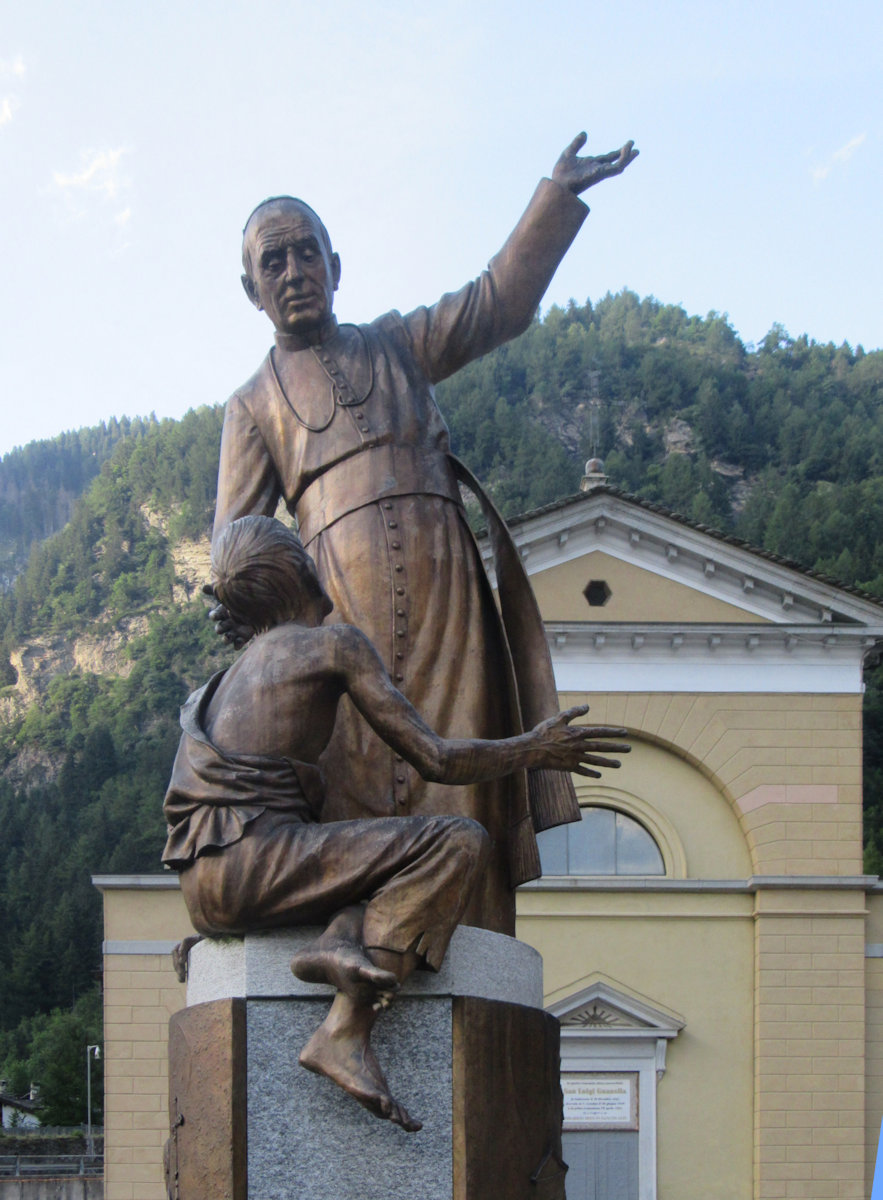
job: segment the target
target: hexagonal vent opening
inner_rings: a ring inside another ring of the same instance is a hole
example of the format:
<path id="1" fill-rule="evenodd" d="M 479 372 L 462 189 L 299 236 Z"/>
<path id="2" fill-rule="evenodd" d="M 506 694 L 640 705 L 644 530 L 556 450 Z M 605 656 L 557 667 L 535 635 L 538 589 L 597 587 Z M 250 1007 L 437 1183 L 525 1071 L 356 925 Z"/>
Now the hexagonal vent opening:
<path id="1" fill-rule="evenodd" d="M 591 580 L 587 585 L 583 593 L 591 607 L 597 607 L 604 606 L 610 598 L 612 593 L 606 581 L 602 580 Z"/>

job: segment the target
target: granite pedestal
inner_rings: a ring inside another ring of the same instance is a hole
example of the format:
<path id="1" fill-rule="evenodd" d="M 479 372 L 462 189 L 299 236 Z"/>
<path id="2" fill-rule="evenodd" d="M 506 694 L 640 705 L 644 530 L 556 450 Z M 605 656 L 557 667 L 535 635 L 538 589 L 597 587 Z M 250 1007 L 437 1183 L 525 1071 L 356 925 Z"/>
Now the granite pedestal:
<path id="1" fill-rule="evenodd" d="M 191 953 L 187 1008 L 173 1018 L 170 1027 L 170 1194 L 174 1200 L 564 1200 L 557 1021 L 542 1011 L 542 966 L 539 954 L 515 939 L 463 926 L 456 931 L 440 973 L 416 972 L 375 1026 L 372 1041 L 393 1093 L 424 1126 L 416 1135 L 373 1117 L 333 1083 L 298 1066 L 298 1053 L 327 1012 L 333 989 L 296 980 L 288 968 L 293 954 L 321 930 L 288 930 L 200 942 Z"/>

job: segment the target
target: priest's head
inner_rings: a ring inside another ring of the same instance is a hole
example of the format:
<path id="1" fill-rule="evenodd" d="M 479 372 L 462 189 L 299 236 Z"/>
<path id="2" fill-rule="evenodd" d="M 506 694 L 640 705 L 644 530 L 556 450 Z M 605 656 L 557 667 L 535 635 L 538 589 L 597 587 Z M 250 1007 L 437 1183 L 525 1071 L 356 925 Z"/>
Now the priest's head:
<path id="1" fill-rule="evenodd" d="M 333 250 L 328 232 L 317 214 L 304 201 L 282 195 L 265 200 L 250 214 L 243 231 L 242 257 L 244 270 L 242 282 L 247 295 L 256 308 L 267 313 L 278 333 L 299 335 L 310 338 L 320 332 L 332 317 L 333 297 L 340 281 L 340 258 Z"/>

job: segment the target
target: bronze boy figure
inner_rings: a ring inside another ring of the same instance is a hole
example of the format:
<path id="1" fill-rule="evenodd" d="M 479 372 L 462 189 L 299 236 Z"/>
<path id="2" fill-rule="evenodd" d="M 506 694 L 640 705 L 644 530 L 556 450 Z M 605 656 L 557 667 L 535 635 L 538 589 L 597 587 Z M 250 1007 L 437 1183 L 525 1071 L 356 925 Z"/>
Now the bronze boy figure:
<path id="1" fill-rule="evenodd" d="M 503 777 L 514 770 L 535 767 L 598 777 L 595 767 L 620 765 L 596 751 L 626 752 L 629 747 L 614 741 L 624 730 L 569 725 L 588 710 L 582 705 L 544 722 L 531 731 L 500 741 L 439 738 L 394 686 L 369 640 L 351 624 L 321 624 L 333 607 L 301 542 L 280 523 L 267 517 L 245 517 L 226 527 L 212 550 L 215 593 L 234 620 L 249 624 L 257 633 L 236 661 L 190 697 L 182 712 L 183 733 L 164 807 L 170 828 L 163 861 L 181 873 L 181 887 L 195 928 L 204 934 L 236 934 L 268 928 L 328 922 L 325 933 L 291 963 L 298 977 L 331 984 L 338 990 L 327 1017 L 301 1053 L 301 1064 L 332 1079 L 373 1113 L 413 1132 L 421 1127 L 392 1096 L 368 1040 L 378 1012 L 417 966 L 437 969 L 490 854 L 490 837 L 476 821 L 461 816 L 417 815 L 321 823 L 326 798 L 318 761 L 331 738 L 340 702 L 346 696 L 377 734 L 424 778 L 449 786 Z M 357 757 L 346 762 L 354 789 L 371 786 Z"/>

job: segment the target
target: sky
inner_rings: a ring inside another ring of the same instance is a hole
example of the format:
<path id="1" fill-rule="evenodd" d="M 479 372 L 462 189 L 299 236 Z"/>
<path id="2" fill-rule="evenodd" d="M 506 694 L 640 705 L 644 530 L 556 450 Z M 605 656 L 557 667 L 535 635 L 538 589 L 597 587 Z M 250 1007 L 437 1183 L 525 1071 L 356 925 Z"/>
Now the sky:
<path id="1" fill-rule="evenodd" d="M 504 240 L 539 181 L 577 131 L 588 131 L 588 152 L 603 153 L 633 138 L 641 154 L 625 174 L 585 193 L 591 214 L 553 281 L 543 304 L 593 301 L 625 287 L 696 314 L 725 313 L 743 341 L 758 343 L 775 323 L 818 341 L 883 348 L 881 197 L 883 174 L 883 8 L 878 0 L 748 2 L 519 0 L 343 0 L 321 5 L 300 0 L 76 0 L 0 0 L 0 451 L 118 415 L 180 416 L 190 407 L 221 402 L 256 369 L 271 341 L 271 326 L 248 302 L 239 284 L 241 228 L 252 207 L 269 194 L 298 194 L 321 213 L 343 262 L 337 316 L 356 322 L 430 302 L 477 274 Z"/>

